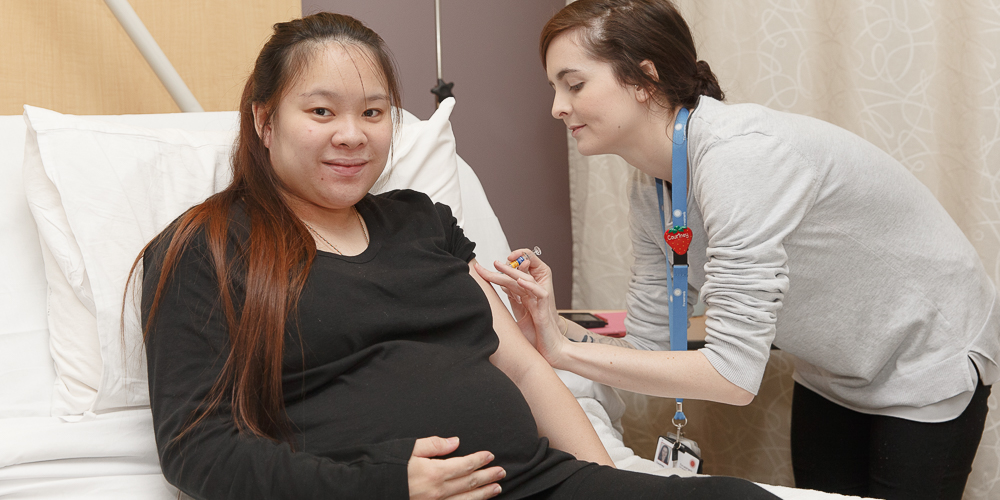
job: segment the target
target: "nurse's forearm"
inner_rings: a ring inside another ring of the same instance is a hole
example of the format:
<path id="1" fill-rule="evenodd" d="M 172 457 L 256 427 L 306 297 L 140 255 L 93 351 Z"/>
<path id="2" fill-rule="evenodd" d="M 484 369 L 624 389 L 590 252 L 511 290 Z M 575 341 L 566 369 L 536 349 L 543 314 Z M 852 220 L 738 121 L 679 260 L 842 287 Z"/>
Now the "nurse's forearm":
<path id="1" fill-rule="evenodd" d="M 554 367 L 570 371 L 589 379 L 628 391 L 662 397 L 701 399 L 742 406 L 750 403 L 755 395 L 730 382 L 721 375 L 700 351 L 648 351 L 624 348 L 602 344 L 565 342 L 559 362 Z"/>

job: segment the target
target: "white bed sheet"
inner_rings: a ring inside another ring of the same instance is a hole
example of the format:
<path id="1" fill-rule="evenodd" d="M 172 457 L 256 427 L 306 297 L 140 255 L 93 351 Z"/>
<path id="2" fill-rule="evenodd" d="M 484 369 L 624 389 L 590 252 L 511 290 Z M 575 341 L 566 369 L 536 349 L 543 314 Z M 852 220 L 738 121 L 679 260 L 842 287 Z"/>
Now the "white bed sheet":
<path id="1" fill-rule="evenodd" d="M 19 499 L 51 498 L 164 500 L 177 498 L 177 490 L 167 483 L 160 472 L 153 434 L 151 414 L 148 407 L 100 414 L 87 414 L 75 421 L 59 417 L 31 417 L 0 419 L 0 435 L 5 437 L 0 451 L 0 498 Z"/>

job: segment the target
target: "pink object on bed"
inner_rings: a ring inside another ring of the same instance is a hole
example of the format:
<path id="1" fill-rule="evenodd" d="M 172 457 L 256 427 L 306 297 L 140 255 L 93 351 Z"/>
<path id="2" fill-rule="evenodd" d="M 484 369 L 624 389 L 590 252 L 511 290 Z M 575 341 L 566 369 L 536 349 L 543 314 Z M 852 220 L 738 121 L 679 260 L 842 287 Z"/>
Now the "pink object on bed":
<path id="1" fill-rule="evenodd" d="M 605 320 L 608 324 L 604 327 L 598 328 L 589 328 L 591 332 L 605 336 L 614 337 L 622 337 L 626 335 L 625 321 L 626 311 L 619 311 L 617 312 L 604 312 L 594 315 Z"/>

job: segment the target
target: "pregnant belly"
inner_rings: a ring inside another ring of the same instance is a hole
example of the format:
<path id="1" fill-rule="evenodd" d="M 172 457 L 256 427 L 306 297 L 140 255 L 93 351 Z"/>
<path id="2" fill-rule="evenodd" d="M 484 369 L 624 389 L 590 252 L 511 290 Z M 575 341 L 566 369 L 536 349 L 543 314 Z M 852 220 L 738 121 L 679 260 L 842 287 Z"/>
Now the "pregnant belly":
<path id="1" fill-rule="evenodd" d="M 534 419 L 520 391 L 506 375 L 491 364 L 485 356 L 442 346 L 406 342 L 376 348 L 355 360 L 353 366 L 312 391 L 302 399 L 286 403 L 288 413 L 298 431 L 302 451 L 318 453 L 345 447 L 372 444 L 403 438 L 419 438 L 435 436 L 460 438 L 460 445 L 454 457 L 484 450 L 492 452 L 496 457 L 494 464 L 517 468 L 541 460 L 546 453 L 546 441 L 539 439 Z"/>

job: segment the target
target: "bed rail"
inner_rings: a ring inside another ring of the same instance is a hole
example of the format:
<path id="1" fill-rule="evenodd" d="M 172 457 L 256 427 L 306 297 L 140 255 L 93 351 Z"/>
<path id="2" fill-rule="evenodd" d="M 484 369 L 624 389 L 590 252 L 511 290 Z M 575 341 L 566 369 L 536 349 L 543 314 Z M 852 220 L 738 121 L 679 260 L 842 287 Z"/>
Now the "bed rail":
<path id="1" fill-rule="evenodd" d="M 204 111 L 202 107 L 170 62 L 127 0 L 104 0 L 106 4 L 153 70 L 182 112 L 200 112 Z"/>

